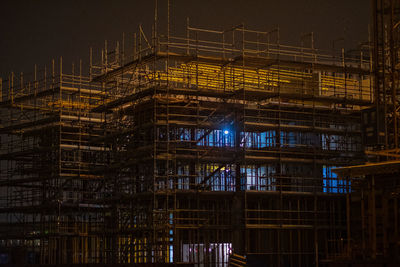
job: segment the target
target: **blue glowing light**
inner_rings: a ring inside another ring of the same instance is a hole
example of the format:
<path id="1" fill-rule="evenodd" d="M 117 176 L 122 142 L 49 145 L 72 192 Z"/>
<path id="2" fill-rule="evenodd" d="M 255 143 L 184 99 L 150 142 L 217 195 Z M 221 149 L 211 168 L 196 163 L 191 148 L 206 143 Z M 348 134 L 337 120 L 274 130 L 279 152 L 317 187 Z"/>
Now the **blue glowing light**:
<path id="1" fill-rule="evenodd" d="M 224 133 L 226 135 L 230 134 L 229 133 L 229 131 L 228 130 L 224 130 L 223 134 Z"/>

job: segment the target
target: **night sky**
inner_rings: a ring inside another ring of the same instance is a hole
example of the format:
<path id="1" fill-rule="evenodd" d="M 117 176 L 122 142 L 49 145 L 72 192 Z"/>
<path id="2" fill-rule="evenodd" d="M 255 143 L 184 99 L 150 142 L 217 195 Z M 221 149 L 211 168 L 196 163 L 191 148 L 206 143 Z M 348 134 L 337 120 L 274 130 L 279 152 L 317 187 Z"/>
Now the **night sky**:
<path id="1" fill-rule="evenodd" d="M 32 72 L 35 62 L 39 67 L 49 63 L 52 58 L 63 56 L 65 67 L 82 59 L 87 65 L 90 45 L 97 51 L 103 46 L 105 38 L 110 44 L 120 40 L 124 31 L 128 42 L 141 22 L 146 32 L 150 35 L 154 11 L 154 0 L 85 0 L 2 0 L 0 14 L 0 76 L 6 77 L 10 71 L 27 73 Z M 243 23 L 249 28 L 267 31 L 279 26 L 281 30 L 281 43 L 300 45 L 300 35 L 314 31 L 316 48 L 330 49 L 333 39 L 346 38 L 336 45 L 350 49 L 368 39 L 368 25 L 370 21 L 370 4 L 368 0 L 171 0 L 171 13 L 172 33 L 183 33 L 186 22 L 186 16 L 190 18 L 191 25 L 221 30 Z M 159 0 L 160 30 L 166 30 L 166 0 Z"/>

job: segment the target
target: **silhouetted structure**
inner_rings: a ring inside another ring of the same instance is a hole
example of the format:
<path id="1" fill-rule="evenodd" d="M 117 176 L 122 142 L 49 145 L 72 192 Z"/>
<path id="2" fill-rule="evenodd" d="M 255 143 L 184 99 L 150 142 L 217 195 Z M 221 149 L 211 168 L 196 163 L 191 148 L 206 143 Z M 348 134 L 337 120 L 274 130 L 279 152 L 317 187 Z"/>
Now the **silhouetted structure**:
<path id="1" fill-rule="evenodd" d="M 187 24 L 185 36 L 159 35 L 156 20 L 151 39 L 147 37 L 140 26 L 133 45 L 129 46 L 123 42 L 110 48 L 106 41 L 98 62 L 91 64 L 89 77 L 83 77 L 81 67 L 72 70 L 72 74 L 64 74 L 62 60 L 57 65 L 53 62 L 50 70 L 35 71 L 31 79 L 13 74 L 1 83 L 2 98 L 1 153 L 0 251 L 6 260 L 47 264 L 70 264 L 183 263 L 202 266 L 254 265 L 267 263 L 273 266 L 308 266 L 350 259 L 356 250 L 350 215 L 359 193 L 358 184 L 348 175 L 337 176 L 332 170 L 341 166 L 337 171 L 352 169 L 365 162 L 364 148 L 369 145 L 369 120 L 363 121 L 365 115 L 380 118 L 377 87 L 385 73 L 375 70 L 376 80 L 371 80 L 372 46 L 362 46 L 357 54 L 349 55 L 342 50 L 327 53 L 314 48 L 312 34 L 304 36 L 302 48 L 280 44 L 279 29 L 268 32 L 249 30 L 242 25 L 223 31 L 195 28 Z M 387 146 L 397 139 L 394 134 L 385 142 Z M 380 140 L 378 131 L 374 140 Z"/>

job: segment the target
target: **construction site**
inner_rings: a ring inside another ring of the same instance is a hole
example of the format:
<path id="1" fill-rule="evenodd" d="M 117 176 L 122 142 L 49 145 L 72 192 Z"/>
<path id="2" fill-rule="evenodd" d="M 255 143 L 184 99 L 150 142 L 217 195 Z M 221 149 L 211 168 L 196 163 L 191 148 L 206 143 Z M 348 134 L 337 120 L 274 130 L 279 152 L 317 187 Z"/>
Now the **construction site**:
<path id="1" fill-rule="evenodd" d="M 281 43 L 279 28 L 263 31 L 251 29 L 242 24 L 223 30 L 199 28 L 187 21 L 184 36 L 175 36 L 155 18 L 152 32 L 148 35 L 140 25 L 132 42 L 105 42 L 101 51 L 90 51 L 90 70 L 84 71 L 82 63 L 66 67 L 61 57 L 42 69 L 37 66 L 31 74 L 12 73 L 0 81 L 1 139 L 0 160 L 0 263 L 75 266 L 317 266 L 397 266 L 400 262 L 399 208 L 400 188 L 399 106 L 400 96 L 400 3 L 388 0 L 373 0 L 372 38 L 351 52 L 340 49 L 326 51 L 314 48 L 314 33 L 306 34 L 298 47 Z"/>

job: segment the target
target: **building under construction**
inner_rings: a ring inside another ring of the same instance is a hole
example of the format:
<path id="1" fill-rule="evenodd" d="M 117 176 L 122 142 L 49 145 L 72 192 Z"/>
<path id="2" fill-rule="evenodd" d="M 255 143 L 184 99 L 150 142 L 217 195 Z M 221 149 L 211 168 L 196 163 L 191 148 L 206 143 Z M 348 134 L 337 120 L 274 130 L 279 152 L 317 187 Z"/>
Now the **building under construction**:
<path id="1" fill-rule="evenodd" d="M 187 23 L 185 36 L 161 35 L 155 26 L 150 38 L 140 26 L 132 44 L 105 44 L 102 51 L 91 53 L 89 75 L 84 77 L 81 64 L 66 72 L 61 59 L 45 69 L 35 69 L 31 76 L 12 74 L 1 82 L 1 139 L 0 260 L 6 263 L 69 264 L 180 264 L 190 266 L 318 266 L 358 260 L 373 261 L 390 259 L 391 251 L 398 251 L 398 197 L 395 193 L 387 202 L 376 201 L 385 191 L 366 185 L 376 170 L 398 172 L 398 162 L 366 164 L 367 155 L 397 158 L 398 148 L 397 118 L 398 78 L 393 70 L 390 90 L 380 84 L 387 79 L 387 69 L 396 66 L 384 58 L 387 43 L 382 32 L 390 14 L 377 1 L 375 43 L 369 43 L 350 54 L 343 50 L 326 52 L 314 48 L 312 34 L 305 36 L 300 48 L 280 43 L 279 29 L 266 32 L 251 30 L 241 25 L 223 31 L 197 28 Z M 377 230 L 376 206 L 386 207 L 382 235 Z M 388 190 L 396 184 L 397 173 L 386 176 Z M 389 240 L 388 230 L 394 229 L 394 237 Z M 398 47 L 394 37 L 392 52 Z M 387 150 L 371 152 L 378 147 Z M 375 177 L 371 184 L 379 184 Z"/>

